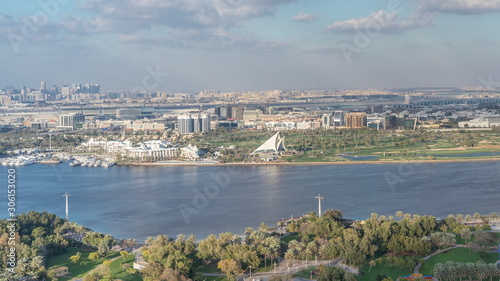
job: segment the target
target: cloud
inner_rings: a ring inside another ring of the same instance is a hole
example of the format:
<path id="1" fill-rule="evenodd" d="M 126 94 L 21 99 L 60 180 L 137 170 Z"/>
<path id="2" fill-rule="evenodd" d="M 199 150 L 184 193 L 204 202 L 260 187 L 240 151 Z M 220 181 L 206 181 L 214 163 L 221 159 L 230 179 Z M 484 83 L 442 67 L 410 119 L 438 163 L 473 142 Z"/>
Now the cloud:
<path id="1" fill-rule="evenodd" d="M 12 29 L 18 25 L 18 23 L 14 21 L 12 17 L 4 14 L 0 13 L 0 33 L 3 34 L 8 34 Z M 6 36 L 1 36 L 4 38 L 2 39 L 0 39 L 0 42 L 4 39 L 7 39 L 4 37 Z"/>
<path id="2" fill-rule="evenodd" d="M 337 47 L 327 46 L 323 46 L 319 47 L 316 46 L 312 47 L 308 47 L 302 50 L 307 53 L 318 53 L 320 54 L 325 53 L 336 53 L 341 51 L 341 49 Z"/>
<path id="3" fill-rule="evenodd" d="M 255 34 L 248 32 L 241 32 L 236 35 L 230 32 L 220 29 L 211 30 L 208 32 L 196 29 L 165 29 L 160 32 L 153 34 L 136 33 L 119 35 L 119 39 L 124 43 L 137 44 L 146 44 L 159 45 L 180 48 L 189 48 L 220 49 L 235 48 L 240 50 L 255 51 L 276 51 L 286 49 L 291 47 L 288 43 L 276 41 L 260 40 Z"/>
<path id="4" fill-rule="evenodd" d="M 436 11 L 445 13 L 464 14 L 480 14 L 494 12 L 500 12 L 500 0 L 419 0 L 420 10 L 432 11 Z"/>
<path id="5" fill-rule="evenodd" d="M 425 26 L 429 24 L 429 15 L 423 15 L 402 21 L 398 21 L 398 15 L 394 13 L 389 13 L 381 10 L 371 13 L 369 16 L 360 18 L 353 18 L 348 20 L 335 22 L 327 27 L 328 30 L 335 32 L 353 33 L 367 30 L 372 32 L 391 33 L 401 33 L 405 31 L 414 29 Z"/>
<path id="6" fill-rule="evenodd" d="M 212 5 L 220 16 L 226 17 L 227 16 L 234 18 L 244 19 L 265 16 L 273 14 L 275 11 L 277 6 L 294 2 L 297 0 L 213 0 L 208 2 L 212 2 L 211 6 Z M 210 7 L 210 4 L 207 6 Z"/>
<path id="7" fill-rule="evenodd" d="M 155 25 L 159 25 L 177 28 L 204 28 L 214 26 L 233 26 L 242 20 L 251 18 L 267 16 L 273 14 L 278 6 L 296 1 L 294 0 L 208 0 L 204 1 L 192 0 L 79 0 L 79 8 L 83 10 L 91 12 L 96 18 L 100 18 L 102 22 L 107 24 L 107 29 L 111 29 L 117 32 L 129 33 L 130 32 L 149 28 Z"/>
<path id="8" fill-rule="evenodd" d="M 0 12 L 0 33 L 4 35 L 0 37 L 0 43 L 8 43 L 13 47 L 16 53 L 22 50 L 20 48 L 33 43 L 47 43 L 54 42 L 57 38 L 58 32 L 59 30 L 57 25 L 44 17 L 27 16 L 16 19 L 8 15 L 2 14 Z"/>
<path id="9" fill-rule="evenodd" d="M 302 12 L 292 17 L 292 19 L 293 21 L 302 22 L 308 23 L 317 20 L 318 16 L 317 14 L 307 14 Z"/>
<path id="10" fill-rule="evenodd" d="M 75 34 L 100 34 L 104 33 L 117 34 L 119 41 L 137 44 L 147 44 L 160 43 L 172 46 L 212 48 L 241 44 L 245 42 L 253 48 L 272 49 L 284 47 L 283 43 L 267 41 L 259 42 L 257 36 L 243 37 L 239 35 L 246 20 L 253 18 L 269 16 L 274 14 L 278 6 L 293 2 L 297 0 L 154 0 L 78 0 L 78 9 L 85 11 L 89 16 L 84 18 L 68 17 L 60 24 L 67 32 Z"/>

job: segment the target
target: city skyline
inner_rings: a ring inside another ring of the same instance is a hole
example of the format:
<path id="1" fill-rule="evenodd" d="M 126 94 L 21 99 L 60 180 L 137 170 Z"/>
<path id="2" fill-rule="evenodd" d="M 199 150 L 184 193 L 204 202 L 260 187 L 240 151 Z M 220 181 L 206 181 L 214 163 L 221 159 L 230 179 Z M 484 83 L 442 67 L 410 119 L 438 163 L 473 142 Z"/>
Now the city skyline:
<path id="1" fill-rule="evenodd" d="M 40 81 L 46 81 L 47 88 L 64 82 L 88 81 L 101 84 L 107 89 L 124 90 L 138 89 L 152 91 L 196 91 L 207 89 L 236 90 L 365 88 L 430 87 L 499 87 L 500 75 L 496 67 L 500 61 L 497 51 L 500 44 L 495 27 L 499 24 L 500 1 L 479 0 L 361 1 L 357 2 L 317 0 L 312 1 L 294 0 L 253 1 L 237 0 L 184 1 L 157 0 L 139 1 L 53 0 L 49 1 L 26 1 L 14 4 L 0 3 L 0 30 L 3 35 L 0 47 L 5 56 L 0 60 L 3 66 L 0 85 L 40 87 Z"/>

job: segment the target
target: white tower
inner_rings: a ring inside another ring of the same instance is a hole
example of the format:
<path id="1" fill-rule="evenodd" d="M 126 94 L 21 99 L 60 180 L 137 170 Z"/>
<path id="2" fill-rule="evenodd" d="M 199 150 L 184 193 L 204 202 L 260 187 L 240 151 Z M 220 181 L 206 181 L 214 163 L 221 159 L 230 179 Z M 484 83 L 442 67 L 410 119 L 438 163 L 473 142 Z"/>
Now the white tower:
<path id="1" fill-rule="evenodd" d="M 320 218 L 322 214 L 321 207 L 321 200 L 325 198 L 320 195 L 319 195 L 314 198 L 318 199 L 318 215 Z"/>
<path id="2" fill-rule="evenodd" d="M 71 194 L 65 193 L 66 194 L 62 195 L 66 197 L 66 218 L 69 222 L 69 210 L 68 197 L 72 195 Z"/>

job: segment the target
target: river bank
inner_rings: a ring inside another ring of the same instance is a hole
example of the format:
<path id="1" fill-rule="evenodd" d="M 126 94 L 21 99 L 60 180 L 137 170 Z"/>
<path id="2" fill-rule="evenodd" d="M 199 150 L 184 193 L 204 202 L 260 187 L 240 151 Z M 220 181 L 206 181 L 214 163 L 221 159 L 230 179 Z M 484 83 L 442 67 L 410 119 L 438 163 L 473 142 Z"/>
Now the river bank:
<path id="1" fill-rule="evenodd" d="M 494 157 L 490 158 L 481 158 L 459 159 L 442 159 L 410 160 L 401 160 L 397 159 L 391 160 L 387 160 L 353 161 L 323 162 L 282 162 L 278 161 L 262 162 L 245 162 L 223 163 L 214 163 L 192 162 L 182 162 L 164 163 L 160 162 L 140 163 L 124 163 L 119 166 L 267 166 L 282 165 L 286 166 L 291 165 L 356 165 L 364 164 L 362 165 L 371 164 L 375 165 L 378 164 L 421 164 L 444 163 L 453 163 L 476 162 L 493 162 L 500 161 L 500 157 Z"/>

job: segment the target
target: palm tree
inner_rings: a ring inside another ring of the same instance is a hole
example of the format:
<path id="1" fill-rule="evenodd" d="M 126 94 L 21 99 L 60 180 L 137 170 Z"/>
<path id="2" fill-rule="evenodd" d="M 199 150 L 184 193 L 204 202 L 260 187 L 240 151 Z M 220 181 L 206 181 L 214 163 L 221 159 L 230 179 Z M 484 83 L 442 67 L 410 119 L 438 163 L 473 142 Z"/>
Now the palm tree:
<path id="1" fill-rule="evenodd" d="M 434 275 L 435 277 L 440 280 L 444 279 L 445 275 L 445 271 L 444 267 L 442 263 L 439 263 L 434 266 L 434 271 L 433 269 Z"/>
<path id="2" fill-rule="evenodd" d="M 475 263 L 476 269 L 476 277 L 482 280 L 488 277 L 489 275 L 487 271 L 487 264 L 483 261 L 479 261 Z"/>
<path id="3" fill-rule="evenodd" d="M 475 264 L 470 262 L 469 263 L 465 263 L 466 270 L 468 274 L 469 278 L 471 281 L 473 276 L 476 277 L 477 268 Z"/>

